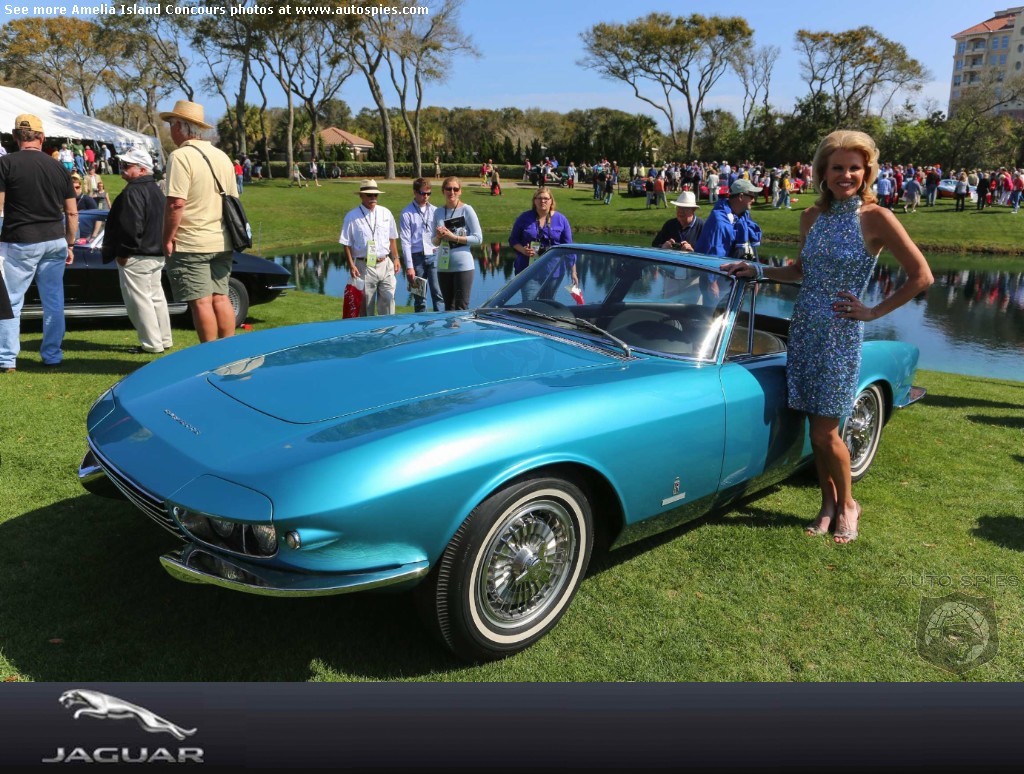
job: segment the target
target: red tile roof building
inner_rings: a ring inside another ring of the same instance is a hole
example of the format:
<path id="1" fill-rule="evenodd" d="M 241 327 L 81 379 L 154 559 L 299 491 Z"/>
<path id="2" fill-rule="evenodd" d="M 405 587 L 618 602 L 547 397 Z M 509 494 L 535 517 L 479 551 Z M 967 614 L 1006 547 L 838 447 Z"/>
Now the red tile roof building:
<path id="1" fill-rule="evenodd" d="M 1024 75 L 1024 5 L 996 11 L 991 18 L 953 35 L 955 49 L 948 114 L 953 116 L 956 104 L 968 88 L 985 83 L 994 83 L 997 95 L 1001 89 L 1000 84 L 1012 77 Z M 1016 101 L 1001 105 L 996 109 L 998 113 L 1024 119 L 1024 102 Z"/>
<path id="2" fill-rule="evenodd" d="M 346 131 L 335 127 L 329 127 L 318 132 L 325 150 L 336 145 L 349 147 L 352 151 L 354 158 L 358 160 L 364 158 L 367 152 L 373 148 L 374 144 L 370 141 Z M 303 141 L 300 146 L 308 152 L 308 141 Z"/>

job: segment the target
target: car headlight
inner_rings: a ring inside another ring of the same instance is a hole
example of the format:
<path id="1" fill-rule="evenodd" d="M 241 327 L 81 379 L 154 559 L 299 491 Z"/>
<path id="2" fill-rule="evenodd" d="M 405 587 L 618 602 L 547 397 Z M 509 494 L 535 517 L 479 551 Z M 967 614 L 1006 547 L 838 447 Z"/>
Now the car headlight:
<path id="1" fill-rule="evenodd" d="M 208 540 L 212 538 L 212 534 L 209 521 L 204 515 L 192 512 L 180 506 L 174 505 L 171 510 L 172 515 L 186 531 L 199 538 Z"/>
<path id="2" fill-rule="evenodd" d="M 259 550 L 262 555 L 269 556 L 275 553 L 277 548 L 277 537 L 275 528 L 271 525 L 249 525 Z"/>
<path id="3" fill-rule="evenodd" d="M 225 539 L 230 538 L 236 526 L 235 523 L 212 517 L 208 517 L 209 523 L 215 534 Z"/>

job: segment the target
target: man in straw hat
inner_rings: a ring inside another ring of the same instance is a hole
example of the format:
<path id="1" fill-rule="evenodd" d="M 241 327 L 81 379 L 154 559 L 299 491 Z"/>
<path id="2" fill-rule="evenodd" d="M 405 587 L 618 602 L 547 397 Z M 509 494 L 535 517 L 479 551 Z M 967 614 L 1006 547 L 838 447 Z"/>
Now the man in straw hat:
<path id="1" fill-rule="evenodd" d="M 346 214 L 339 240 L 344 247 L 349 270 L 354 278 L 362 278 L 365 284 L 361 316 L 386 315 L 393 314 L 395 310 L 396 275 L 400 270 L 397 242 L 398 233 L 394 217 L 388 209 L 377 204 L 378 197 L 382 193 L 373 179 L 362 180 L 359 190 L 360 205 Z"/>
<path id="2" fill-rule="evenodd" d="M 153 162 L 149 153 L 138 147 L 118 156 L 121 177 L 128 183 L 114 201 L 108 217 L 102 252 L 104 264 L 116 260 L 122 294 L 129 317 L 138 334 L 140 345 L 137 351 L 158 354 L 174 345 L 167 303 L 162 284 L 162 271 L 165 265 L 163 245 L 163 223 L 166 205 L 165 198 L 153 176 Z"/>
<path id="3" fill-rule="evenodd" d="M 672 202 L 676 209 L 676 216 L 665 223 L 652 242 L 652 246 L 656 247 L 686 251 L 694 251 L 693 246 L 700 236 L 705 221 L 696 214 L 699 208 L 694 193 L 690 191 L 682 191 L 676 200 Z"/>
<path id="4" fill-rule="evenodd" d="M 170 124 L 170 136 L 178 148 L 169 155 L 166 178 L 166 205 L 163 234 L 163 247 L 173 294 L 177 302 L 188 302 L 200 343 L 234 335 L 235 313 L 228 296 L 233 250 L 222 220 L 222 200 L 215 178 L 225 193 L 238 197 L 234 168 L 230 158 L 203 138 L 204 131 L 213 128 L 204 121 L 203 106 L 180 99 L 172 111 L 160 113 L 160 118 Z"/>
<path id="5" fill-rule="evenodd" d="M 77 237 L 78 217 L 75 194 L 69 172 L 56 160 L 41 151 L 44 140 L 42 121 L 34 115 L 23 114 L 16 117 L 12 133 L 20 151 L 0 157 L 0 211 L 5 213 L 0 240 L 0 262 L 4 267 L 12 317 L 0 320 L 0 373 L 14 373 L 20 348 L 20 316 L 25 294 L 34 278 L 39 293 L 43 311 L 43 333 L 40 353 L 44 366 L 58 366 L 63 360 L 62 343 L 65 330 L 63 277 L 65 266 L 74 260 L 73 246 Z"/>

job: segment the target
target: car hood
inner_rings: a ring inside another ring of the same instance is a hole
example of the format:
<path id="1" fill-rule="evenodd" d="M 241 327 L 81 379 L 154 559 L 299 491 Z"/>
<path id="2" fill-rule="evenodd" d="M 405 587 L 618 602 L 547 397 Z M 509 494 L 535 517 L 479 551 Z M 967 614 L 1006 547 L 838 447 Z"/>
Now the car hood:
<path id="1" fill-rule="evenodd" d="M 292 423 L 313 423 L 493 384 L 618 363 L 618 359 L 598 350 L 507 324 L 464 316 L 444 316 L 403 322 L 383 318 L 381 327 L 335 335 L 231 362 L 208 373 L 209 383 L 230 397 L 259 412 Z"/>

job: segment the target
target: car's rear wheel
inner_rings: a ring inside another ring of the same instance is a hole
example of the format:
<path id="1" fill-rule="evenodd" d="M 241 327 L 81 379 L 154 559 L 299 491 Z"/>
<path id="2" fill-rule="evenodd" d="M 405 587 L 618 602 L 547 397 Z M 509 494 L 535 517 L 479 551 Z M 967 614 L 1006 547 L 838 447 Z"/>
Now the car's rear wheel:
<path id="1" fill-rule="evenodd" d="M 250 303 L 248 291 L 243 282 L 235 277 L 230 277 L 229 281 L 228 296 L 235 313 L 235 326 L 240 327 L 244 322 L 247 317 Z"/>
<path id="2" fill-rule="evenodd" d="M 850 453 L 851 469 L 851 479 L 855 482 L 860 480 L 865 476 L 877 453 L 885 417 L 885 400 L 881 387 L 873 383 L 859 393 L 855 401 L 853 411 L 844 424 L 843 437 Z"/>
<path id="3" fill-rule="evenodd" d="M 505 486 L 477 506 L 453 537 L 431 575 L 418 589 L 420 609 L 429 625 L 458 656 L 471 661 L 495 660 L 518 652 L 537 641 L 557 624 L 580 586 L 588 565 L 593 543 L 591 506 L 583 492 L 572 482 L 550 477 L 535 477 Z"/>

